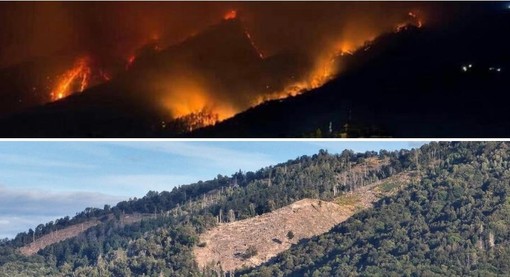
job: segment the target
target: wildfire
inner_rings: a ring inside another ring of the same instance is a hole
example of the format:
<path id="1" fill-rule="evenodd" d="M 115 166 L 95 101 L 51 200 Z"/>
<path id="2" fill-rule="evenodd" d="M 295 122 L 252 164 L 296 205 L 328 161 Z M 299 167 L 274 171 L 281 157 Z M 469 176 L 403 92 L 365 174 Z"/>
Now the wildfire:
<path id="1" fill-rule="evenodd" d="M 207 92 L 204 85 L 201 85 L 198 79 L 184 77 L 175 79 L 165 87 L 165 95 L 163 101 L 165 108 L 171 112 L 171 118 L 186 118 L 190 119 L 200 115 L 204 115 L 206 110 L 210 117 L 210 118 L 204 121 L 209 125 L 233 116 L 238 111 L 231 107 L 224 101 L 218 101 L 212 98 L 210 93 Z"/>
<path id="2" fill-rule="evenodd" d="M 162 48 L 160 44 L 160 35 L 156 33 L 153 33 L 152 35 L 141 44 L 141 46 L 134 50 L 126 59 L 125 70 L 127 70 L 131 68 L 136 60 L 142 55 L 145 53 L 145 54 L 149 52 L 159 52 L 163 49 Z"/>
<path id="3" fill-rule="evenodd" d="M 168 117 L 184 125 L 187 131 L 209 125 L 213 125 L 218 122 L 234 115 L 247 107 L 242 107 L 238 104 L 229 104 L 228 99 L 215 99 L 210 90 L 212 89 L 205 80 L 200 81 L 200 76 L 179 76 L 170 83 L 165 83 L 163 88 L 157 88 L 163 91 L 162 102 L 165 110 L 169 111 Z M 362 31 L 342 34 L 342 39 L 332 40 L 320 52 L 315 54 L 313 62 L 307 73 L 296 78 L 292 76 L 284 89 L 273 89 L 268 84 L 264 93 L 260 93 L 249 103 L 244 103 L 243 105 L 253 106 L 269 100 L 275 100 L 297 95 L 322 86 L 340 73 L 340 60 L 352 54 L 358 49 L 368 49 L 371 45 L 366 43 L 373 40 L 378 35 L 371 30 L 366 30 L 361 26 Z M 424 25 L 422 19 L 414 12 L 403 13 L 405 23 L 397 25 L 397 31 L 403 30 L 412 25 L 420 28 Z M 266 58 L 255 43 L 253 37 L 244 25 L 244 33 L 253 48 L 261 59 Z M 141 59 L 143 50 L 132 55 L 127 58 L 126 70 L 130 68 L 137 58 Z M 223 20 L 233 20 L 239 17 L 236 10 L 230 10 L 223 15 Z M 158 82 L 158 87 L 165 82 Z M 157 41 L 160 37 L 153 37 Z"/>
<path id="4" fill-rule="evenodd" d="M 334 46 L 333 49 L 319 58 L 314 69 L 313 69 L 308 82 L 308 86 L 304 89 L 314 89 L 321 86 L 328 81 L 334 77 L 338 72 L 335 62 L 339 56 L 352 55 L 353 51 L 357 48 L 351 42 L 347 41 L 341 41 Z"/>
<path id="5" fill-rule="evenodd" d="M 133 54 L 129 56 L 127 60 L 127 62 L 125 68 L 127 70 L 131 67 L 134 62 L 136 58 L 137 57 Z"/>
<path id="6" fill-rule="evenodd" d="M 334 45 L 316 58 L 314 65 L 310 70 L 310 73 L 306 75 L 303 79 L 294 82 L 288 85 L 281 91 L 277 91 L 261 96 L 254 100 L 253 105 L 257 105 L 270 100 L 276 100 L 298 95 L 304 92 L 320 87 L 339 74 L 338 64 L 336 63 L 338 58 L 343 56 L 352 55 L 355 50 L 362 46 L 348 40 L 343 40 L 334 44 Z M 366 41 L 370 41 L 374 39 L 373 37 Z"/>
<path id="7" fill-rule="evenodd" d="M 257 46 L 254 41 L 251 35 L 248 30 L 244 26 L 244 32 L 249 41 L 253 48 L 254 49 L 255 49 L 259 57 L 262 59 L 264 58 L 264 54 L 262 52 Z M 237 18 L 237 11 L 235 10 L 231 10 L 224 15 L 224 20 L 231 20 Z"/>
<path id="8" fill-rule="evenodd" d="M 264 55 L 263 54 L 260 50 L 256 45 L 253 40 L 250 34 L 246 29 L 245 32 L 244 30 L 246 36 L 250 42 L 251 46 L 252 44 L 253 49 L 255 49 L 258 55 L 261 59 L 264 59 Z"/>
<path id="9" fill-rule="evenodd" d="M 375 33 L 367 36 L 364 40 L 354 37 L 351 39 L 346 39 L 334 44 L 332 48 L 328 49 L 324 49 L 324 53 L 317 55 L 314 65 L 310 70 L 310 73 L 302 79 L 290 84 L 284 89 L 281 91 L 275 91 L 259 97 L 253 101 L 253 105 L 257 105 L 270 100 L 276 100 L 298 95 L 304 92 L 320 87 L 339 74 L 340 69 L 338 66 L 337 62 L 340 57 L 351 55 L 359 48 L 364 46 L 366 51 L 370 46 L 369 42 L 374 40 L 376 37 Z M 397 25 L 396 29 L 397 33 L 411 25 L 413 25 L 419 28 L 423 27 L 423 20 L 413 11 L 407 13 L 408 18 L 406 22 Z M 249 33 L 245 34 L 250 38 Z"/>
<path id="10" fill-rule="evenodd" d="M 73 67 L 60 76 L 55 87 L 50 94 L 52 101 L 55 101 L 63 98 L 77 91 L 82 92 L 88 85 L 91 73 L 90 63 L 90 59 L 87 57 L 81 57 L 76 60 Z"/>
<path id="11" fill-rule="evenodd" d="M 190 132 L 197 129 L 207 126 L 216 124 L 219 120 L 219 115 L 209 108 L 204 107 L 203 109 L 175 119 L 174 124 L 177 125 L 177 129 L 174 131 L 181 132 Z"/>
<path id="12" fill-rule="evenodd" d="M 267 84 L 265 93 L 260 93 L 249 105 L 254 106 L 270 100 L 276 100 L 298 95 L 302 93 L 322 86 L 339 74 L 342 69 L 339 67 L 341 59 L 353 54 L 353 52 L 364 47 L 366 51 L 370 46 L 369 42 L 374 40 L 378 35 L 372 31 L 364 31 L 366 32 L 355 33 L 345 36 L 322 49 L 321 53 L 317 53 L 313 63 L 307 74 L 298 78 L 290 78 L 294 81 L 288 82 L 283 90 L 272 90 Z M 208 125 L 212 125 L 219 121 L 223 120 L 232 116 L 239 111 L 242 107 L 233 108 L 225 106 L 224 101 L 218 101 L 218 99 L 212 99 L 205 89 L 207 86 L 199 86 L 194 82 L 188 82 L 179 87 L 173 88 L 172 96 L 165 101 L 165 105 L 172 113 L 172 117 L 181 120 L 190 130 Z M 404 15 L 406 19 L 404 23 L 397 25 L 396 31 L 400 31 L 406 29 L 411 25 L 421 28 L 424 23 L 417 13 L 411 11 Z M 244 32 L 246 37 L 261 59 L 264 59 L 264 55 L 256 45 L 250 32 L 244 26 Z M 223 17 L 224 20 L 232 20 L 237 18 L 237 11 L 231 9 Z M 181 91 L 186 91 L 185 95 Z"/>
<path id="13" fill-rule="evenodd" d="M 110 81 L 112 78 L 111 74 L 103 70 L 100 70 L 100 74 L 101 78 L 105 81 Z"/>
<path id="14" fill-rule="evenodd" d="M 422 21 L 416 14 L 417 13 L 415 13 L 411 11 L 411 12 L 408 13 L 408 14 L 411 18 L 415 19 L 416 23 L 416 25 L 419 29 L 420 28 L 423 26 L 423 22 Z"/>
<path id="15" fill-rule="evenodd" d="M 223 20 L 231 20 L 236 18 L 237 16 L 237 11 L 235 10 L 231 10 L 229 11 L 225 14 L 223 18 L 225 19 Z"/>
<path id="16" fill-rule="evenodd" d="M 395 27 L 395 31 L 398 32 L 399 32 L 405 29 L 410 25 L 413 25 L 417 27 L 418 28 L 422 28 L 424 24 L 422 19 L 414 12 L 410 11 L 407 15 L 411 20 L 399 24 Z"/>

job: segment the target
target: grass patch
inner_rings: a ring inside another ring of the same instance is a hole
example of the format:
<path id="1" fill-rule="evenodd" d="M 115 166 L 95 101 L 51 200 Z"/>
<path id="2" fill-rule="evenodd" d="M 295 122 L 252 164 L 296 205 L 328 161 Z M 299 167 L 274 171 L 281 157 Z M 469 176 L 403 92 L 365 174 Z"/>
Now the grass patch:
<path id="1" fill-rule="evenodd" d="M 360 202 L 360 199 L 358 195 L 354 194 L 344 194 L 335 199 L 335 203 L 342 206 L 354 206 Z"/>
<path id="2" fill-rule="evenodd" d="M 396 188 L 400 187 L 399 186 L 399 184 L 395 182 L 384 182 L 384 183 L 378 186 L 380 192 L 381 191 L 382 193 L 386 193 L 390 192 Z"/>

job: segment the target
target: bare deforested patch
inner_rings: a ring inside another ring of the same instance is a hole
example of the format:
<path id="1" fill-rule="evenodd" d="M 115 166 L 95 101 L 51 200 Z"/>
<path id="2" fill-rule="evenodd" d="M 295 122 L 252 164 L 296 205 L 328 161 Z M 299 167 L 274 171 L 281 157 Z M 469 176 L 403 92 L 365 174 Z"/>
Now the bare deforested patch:
<path id="1" fill-rule="evenodd" d="M 373 175 L 381 171 L 382 167 L 389 164 L 389 159 L 380 159 L 373 157 L 365 159 L 362 163 L 353 164 L 349 163 L 348 169 L 336 175 L 337 186 L 334 187 L 334 195 L 337 196 L 337 187 L 343 187 L 344 190 L 352 192 L 368 184 L 375 182 L 379 178 Z"/>
<path id="2" fill-rule="evenodd" d="M 73 225 L 50 233 L 39 238 L 27 245 L 20 248 L 20 252 L 24 255 L 32 255 L 36 253 L 40 250 L 52 244 L 74 237 L 83 232 L 96 225 L 100 223 L 100 222 L 96 220 L 93 220 Z"/>
<path id="3" fill-rule="evenodd" d="M 199 245 L 194 251 L 198 263 L 201 268 L 207 267 L 216 268 L 220 267 L 225 271 L 231 271 L 245 266 L 249 267 L 259 265 L 287 249 L 301 239 L 324 233 L 350 216 L 352 212 L 334 203 L 312 199 L 304 199 L 269 213 L 249 219 L 223 224 L 201 235 Z"/>
<path id="4" fill-rule="evenodd" d="M 224 223 L 200 235 L 200 241 L 194 249 L 195 258 L 200 268 L 227 272 L 234 271 L 243 267 L 253 267 L 261 264 L 291 247 L 302 239 L 308 238 L 328 232 L 334 226 L 344 221 L 361 210 L 372 207 L 374 203 L 382 197 L 392 194 L 410 182 L 418 179 L 414 172 L 404 172 L 394 176 L 374 182 L 338 196 L 331 202 L 314 199 L 304 199 L 269 213 L 243 220 L 229 223 Z"/>
<path id="5" fill-rule="evenodd" d="M 31 243 L 20 248 L 19 249 L 22 254 L 27 256 L 32 255 L 36 253 L 40 250 L 48 246 L 70 238 L 76 237 L 77 236 L 91 228 L 101 223 L 102 222 L 96 219 L 92 219 L 81 223 L 72 225 L 68 227 L 54 231 L 48 234 L 42 236 L 36 239 Z M 148 215 L 136 214 L 124 214 L 119 219 L 119 224 L 130 224 L 141 221 L 143 218 L 148 217 Z M 109 218 L 112 220 L 112 217 Z"/>

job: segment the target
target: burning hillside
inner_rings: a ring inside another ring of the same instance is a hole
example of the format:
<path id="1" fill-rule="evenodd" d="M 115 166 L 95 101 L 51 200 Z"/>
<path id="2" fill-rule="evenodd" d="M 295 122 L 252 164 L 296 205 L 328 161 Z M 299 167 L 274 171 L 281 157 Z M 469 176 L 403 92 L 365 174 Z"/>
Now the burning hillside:
<path id="1" fill-rule="evenodd" d="M 82 92 L 88 88 L 111 80 L 112 74 L 101 68 L 94 67 L 94 64 L 92 60 L 89 56 L 81 56 L 76 59 L 72 67 L 64 72 L 63 74 L 57 76 L 56 81 L 50 93 L 51 101 L 59 100 L 78 92 Z"/>
<path id="2" fill-rule="evenodd" d="M 48 116 L 65 117 L 62 113 L 74 113 L 73 120 L 84 121 L 93 129 L 101 120 L 107 130 L 107 125 L 146 126 L 148 130 L 168 129 L 174 134 L 189 131 L 224 120 L 263 102 L 297 95 L 320 87 L 343 72 L 350 70 L 347 65 L 354 52 L 370 50 L 372 41 L 382 34 L 401 31 L 410 27 L 423 28 L 425 16 L 428 27 L 441 21 L 441 15 L 457 8 L 454 4 L 380 3 L 376 5 L 365 3 L 272 3 L 266 6 L 255 3 L 113 3 L 35 3 L 30 7 L 33 12 L 23 17 L 21 12 L 29 8 L 15 4 L 0 4 L 18 16 L 4 16 L 6 33 L 16 39 L 0 47 L 0 65 L 6 67 L 0 73 L 0 92 L 6 95 L 2 115 L 53 102 L 41 108 L 35 108 L 29 113 L 43 111 Z M 38 66 L 19 62 L 32 60 L 34 56 L 44 57 Z M 15 29 L 31 33 L 33 40 L 19 37 Z M 44 18 L 47 22 L 45 37 L 39 26 Z M 12 68 L 16 68 L 16 78 L 12 78 Z M 50 14 L 58 23 L 48 19 L 46 14 Z M 430 13 L 433 9 L 441 12 Z M 57 57 L 67 56 L 65 60 Z"/>
<path id="3" fill-rule="evenodd" d="M 267 56 L 262 52 L 267 52 L 273 55 L 285 49 L 298 48 L 305 50 L 299 45 L 304 43 L 308 49 L 304 54 L 324 57 L 323 53 L 311 55 L 306 52 L 332 48 L 325 47 L 324 41 L 345 36 L 345 19 L 354 20 L 353 13 L 375 14 L 380 8 L 371 8 L 367 5 L 359 4 L 352 5 L 338 4 L 323 5 L 274 3 L 271 9 L 276 16 L 270 19 L 265 16 L 268 8 L 252 3 L 224 3 L 163 3 L 157 4 L 139 3 L 34 3 L 30 6 L 13 3 L 3 3 L 4 34 L 13 38 L 0 45 L 0 68 L 24 60 L 29 60 L 31 56 L 48 56 L 56 52 L 62 53 L 69 50 L 90 53 L 89 57 L 75 56 L 74 67 L 63 72 L 51 73 L 48 79 L 53 79 L 57 74 L 59 84 L 51 92 L 51 100 L 57 100 L 83 88 L 73 84 L 80 78 L 84 84 L 93 72 L 87 72 L 91 57 L 101 62 L 126 59 L 125 69 L 129 68 L 144 47 L 157 41 L 159 49 L 169 46 L 190 37 L 211 25 L 217 24 L 218 19 L 229 20 L 241 19 L 243 23 L 243 31 L 260 58 Z M 368 32 L 374 34 L 385 30 L 396 22 L 385 22 L 381 27 L 373 27 L 381 24 L 375 18 L 359 20 L 348 25 L 356 25 L 356 36 L 346 35 L 341 43 L 354 45 L 364 42 L 368 37 L 364 35 Z M 311 81 L 316 87 L 325 74 L 323 62 L 314 69 L 309 69 L 320 73 L 312 73 Z M 404 11 L 404 7 L 387 5 L 384 10 L 391 11 L 390 21 Z M 293 29 L 287 28 L 287 21 L 296 23 L 303 18 L 315 18 L 317 22 L 296 25 Z M 266 29 L 267 24 L 280 31 L 285 28 L 285 33 L 274 34 L 272 30 Z M 176 14 L 186 14 L 189 18 L 183 18 Z M 321 14 L 330 18 L 316 18 Z M 285 41 L 280 40 L 280 36 L 286 37 Z M 340 28 L 331 28 L 336 24 Z M 338 14 L 333 18 L 333 11 Z M 355 39 L 355 43 L 347 41 Z"/>

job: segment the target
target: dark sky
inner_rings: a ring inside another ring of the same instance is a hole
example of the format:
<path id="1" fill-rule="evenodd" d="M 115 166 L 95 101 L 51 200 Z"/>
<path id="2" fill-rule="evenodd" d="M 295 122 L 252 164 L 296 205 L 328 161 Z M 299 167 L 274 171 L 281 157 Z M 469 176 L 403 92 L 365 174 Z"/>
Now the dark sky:
<path id="1" fill-rule="evenodd" d="M 470 8 L 468 3 L 368 2 L 353 3 L 345 2 L 152 2 L 1 2 L 0 7 L 0 67 L 28 60 L 33 57 L 87 51 L 96 55 L 125 56 L 153 38 L 159 38 L 164 45 L 169 45 L 185 38 L 191 33 L 200 31 L 207 26 L 219 22 L 224 14 L 231 9 L 235 9 L 249 30 L 260 49 L 267 54 L 272 54 L 283 49 L 304 49 L 308 51 L 315 51 L 328 46 L 331 42 L 346 41 L 350 43 L 359 44 L 370 37 L 392 28 L 396 24 L 409 19 L 407 14 L 410 10 L 422 16 L 427 25 L 457 16 L 460 12 Z"/>

